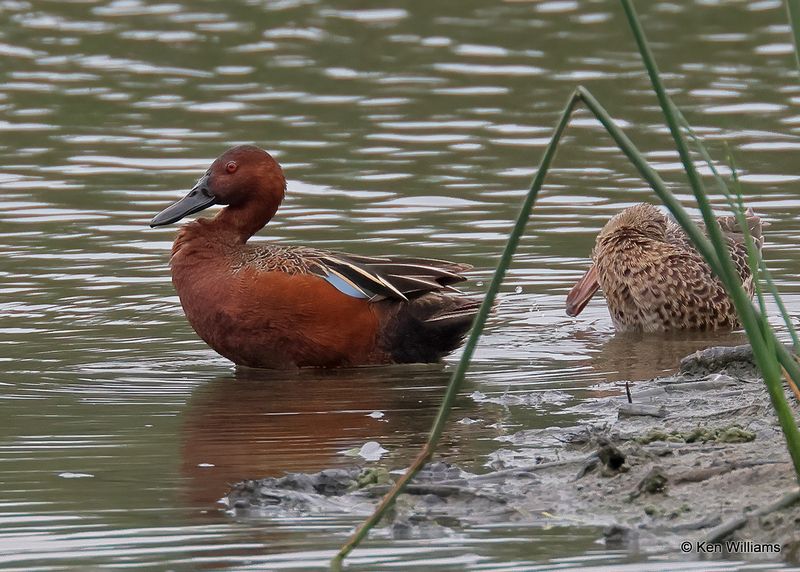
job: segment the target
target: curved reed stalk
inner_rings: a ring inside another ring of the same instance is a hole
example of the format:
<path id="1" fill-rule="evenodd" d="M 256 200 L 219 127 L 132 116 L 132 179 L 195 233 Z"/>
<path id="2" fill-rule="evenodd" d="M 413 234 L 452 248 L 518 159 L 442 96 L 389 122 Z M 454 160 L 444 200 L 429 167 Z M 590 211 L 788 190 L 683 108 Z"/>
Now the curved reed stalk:
<path id="1" fill-rule="evenodd" d="M 335 570 L 339 569 L 343 560 L 361 541 L 394 503 L 397 497 L 409 482 L 432 456 L 441 435 L 470 363 L 476 347 L 514 253 L 521 238 L 550 164 L 554 158 L 560 138 L 567 125 L 579 97 L 575 91 L 569 99 L 547 147 L 541 163 L 522 205 L 514 226 L 507 242 L 474 323 L 460 360 L 452 376 L 427 441 L 415 460 L 393 487 L 385 496 L 372 515 L 362 523 L 333 559 L 330 566 Z"/>
<path id="2" fill-rule="evenodd" d="M 795 50 L 796 63 L 800 68 L 800 0 L 786 0 L 787 11 L 793 35 L 793 42 Z"/>
<path id="3" fill-rule="evenodd" d="M 795 381 L 800 380 L 800 368 L 789 353 L 777 340 L 764 315 L 757 312 L 744 291 L 733 268 L 724 238 L 716 222 L 707 197 L 680 130 L 677 110 L 667 95 L 637 17 L 630 0 L 621 0 L 666 119 L 704 218 L 709 236 L 704 235 L 666 186 L 661 178 L 610 115 L 586 88 L 578 87 L 570 97 L 560 116 L 502 254 L 458 364 L 453 374 L 426 444 L 410 467 L 385 496 L 372 515 L 357 529 L 331 561 L 331 568 L 339 571 L 345 558 L 366 536 L 393 504 L 406 485 L 432 456 L 470 363 L 495 299 L 554 157 L 561 138 L 578 103 L 583 103 L 593 114 L 670 211 L 716 274 L 721 278 L 733 300 L 751 343 L 785 436 L 797 475 L 800 480 L 800 435 L 780 383 L 780 367 L 782 363 Z"/>
<path id="4" fill-rule="evenodd" d="M 660 105 L 699 207 L 716 254 L 718 264 L 715 272 L 722 281 L 735 307 L 752 347 L 756 363 L 763 376 L 774 409 L 785 438 L 798 480 L 800 480 L 800 434 L 792 411 L 783 392 L 781 362 L 777 353 L 778 346 L 785 350 L 777 339 L 769 324 L 766 316 L 757 312 L 743 288 L 736 272 L 721 229 L 716 221 L 701 180 L 690 155 L 687 144 L 682 135 L 675 107 L 667 94 L 651 51 L 631 0 L 621 0 L 627 18 Z M 709 262 L 711 253 L 701 253 Z M 796 383 L 800 380 L 792 376 Z"/>

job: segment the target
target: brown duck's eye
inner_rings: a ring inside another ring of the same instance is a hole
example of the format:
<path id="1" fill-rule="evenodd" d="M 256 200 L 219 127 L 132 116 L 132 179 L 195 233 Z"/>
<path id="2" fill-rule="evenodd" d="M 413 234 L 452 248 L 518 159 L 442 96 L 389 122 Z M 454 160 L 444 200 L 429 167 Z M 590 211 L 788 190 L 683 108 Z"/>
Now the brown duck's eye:
<path id="1" fill-rule="evenodd" d="M 226 164 L 226 170 L 228 173 L 232 173 L 236 170 L 238 166 L 236 162 L 232 161 L 231 161 Z"/>

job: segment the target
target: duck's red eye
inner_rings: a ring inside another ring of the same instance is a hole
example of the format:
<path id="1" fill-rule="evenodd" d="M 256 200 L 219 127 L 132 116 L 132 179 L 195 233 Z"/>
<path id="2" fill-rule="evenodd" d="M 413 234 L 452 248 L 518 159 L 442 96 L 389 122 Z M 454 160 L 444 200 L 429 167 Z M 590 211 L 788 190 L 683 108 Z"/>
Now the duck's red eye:
<path id="1" fill-rule="evenodd" d="M 226 170 L 228 173 L 232 173 L 236 170 L 238 166 L 236 162 L 232 161 L 231 161 L 226 164 Z"/>

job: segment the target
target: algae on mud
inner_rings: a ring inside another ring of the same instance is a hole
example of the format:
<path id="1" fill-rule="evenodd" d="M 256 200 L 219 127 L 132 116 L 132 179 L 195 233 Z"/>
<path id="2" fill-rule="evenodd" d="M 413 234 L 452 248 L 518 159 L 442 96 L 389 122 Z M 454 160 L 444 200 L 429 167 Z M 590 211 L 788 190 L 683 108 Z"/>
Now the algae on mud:
<path id="1" fill-rule="evenodd" d="M 756 286 L 761 312 L 755 309 L 735 269 L 728 247 L 683 134 L 684 129 L 693 132 L 680 111 L 668 94 L 632 0 L 621 0 L 622 7 L 666 122 L 704 222 L 707 237 L 690 218 L 674 194 L 666 188 L 658 175 L 609 114 L 586 88 L 578 86 L 569 98 L 548 142 L 516 220 L 509 235 L 455 371 L 452 376 L 428 439 L 414 461 L 388 492 L 369 517 L 359 526 L 331 560 L 331 568 L 339 570 L 345 558 L 366 536 L 392 506 L 407 484 L 433 456 L 458 391 L 462 383 L 491 308 L 516 250 L 565 130 L 579 100 L 588 107 L 664 203 L 718 279 L 722 282 L 753 349 L 753 358 L 762 374 L 773 407 L 778 419 L 795 472 L 795 479 L 800 483 L 800 435 L 793 412 L 781 387 L 784 375 L 795 393 L 800 382 L 800 369 L 793 355 L 782 346 L 769 322 L 762 293 L 756 279 Z M 751 275 L 757 278 L 764 265 L 746 228 L 742 194 L 738 192 L 738 207 L 733 210 L 746 237 Z M 787 326 L 797 340 L 790 318 L 784 309 L 778 290 L 771 291 L 783 313 Z M 708 161 L 725 195 L 732 202 L 726 183 L 717 173 L 712 160 Z M 708 155 L 700 139 L 693 136 L 704 156 Z M 738 180 L 734 171 L 734 181 L 738 187 Z"/>
<path id="2" fill-rule="evenodd" d="M 597 527 L 607 546 L 648 554 L 677 551 L 681 542 L 697 543 L 735 539 L 778 543 L 779 552 L 736 554 L 741 558 L 768 558 L 800 563 L 800 495 L 795 491 L 792 465 L 768 396 L 747 346 L 707 349 L 684 359 L 678 375 L 631 383 L 632 401 L 656 406 L 666 411 L 664 417 L 620 415 L 620 407 L 627 403 L 623 384 L 609 384 L 597 390 L 617 389 L 615 396 L 589 399 L 571 408 L 587 421 L 579 426 L 519 431 L 494 455 L 489 472 L 477 476 L 442 462 L 430 463 L 412 480 L 377 534 L 400 538 L 427 538 L 445 536 L 460 528 L 496 524 L 543 527 L 557 525 Z M 311 475 L 299 474 L 238 483 L 224 499 L 233 514 L 264 517 L 342 512 L 361 516 L 370 513 L 390 483 L 385 472 L 355 467 L 349 470 L 329 470 Z M 769 506 L 777 498 L 788 499 L 768 513 L 756 509 Z"/>

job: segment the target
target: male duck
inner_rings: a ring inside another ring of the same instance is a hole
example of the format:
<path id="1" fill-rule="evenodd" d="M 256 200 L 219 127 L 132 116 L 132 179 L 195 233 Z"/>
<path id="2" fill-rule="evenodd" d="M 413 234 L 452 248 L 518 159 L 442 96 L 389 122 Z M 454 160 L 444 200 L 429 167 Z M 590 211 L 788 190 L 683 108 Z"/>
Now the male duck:
<path id="1" fill-rule="evenodd" d="M 619 331 L 641 331 L 650 332 L 687 329 L 708 330 L 738 327 L 739 321 L 734 307 L 722 284 L 676 222 L 653 205 L 640 204 L 626 209 L 612 218 L 598 235 L 592 257 L 593 263 L 589 270 L 574 286 L 567 297 L 567 314 L 574 317 L 581 312 L 597 290 L 602 287 L 615 328 Z M 718 217 L 717 222 L 723 231 L 736 268 L 746 291 L 752 299 L 754 291 L 753 278 L 747 263 L 744 239 L 734 217 Z M 763 246 L 762 221 L 749 209 L 747 219 L 749 230 L 759 250 Z"/>
<path id="2" fill-rule="evenodd" d="M 359 256 L 306 247 L 267 243 L 251 244 L 246 242 L 273 217 L 285 195 L 286 182 L 281 167 L 264 149 L 246 145 L 232 148 L 216 159 L 188 195 L 152 218 L 151 227 L 170 224 L 215 204 L 226 205 L 213 219 L 200 218 L 181 227 L 173 246 L 170 262 L 173 282 L 190 325 L 211 348 L 237 364 L 261 368 L 329 367 L 437 361 L 458 347 L 471 325 L 481 301 L 453 294 L 452 284 L 466 280 L 461 274 L 469 265 L 421 258 Z"/>

